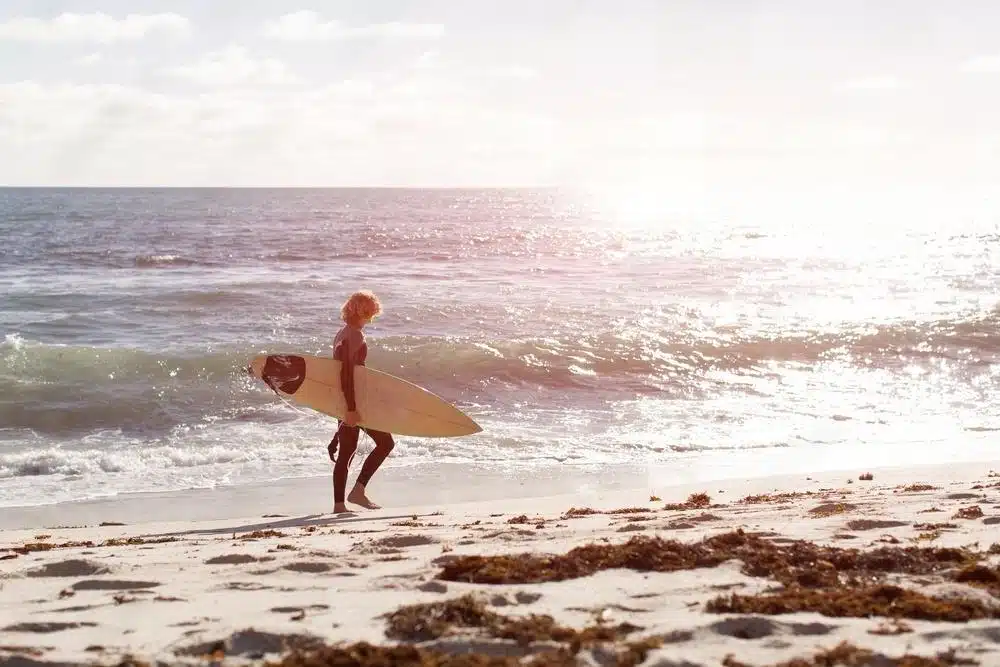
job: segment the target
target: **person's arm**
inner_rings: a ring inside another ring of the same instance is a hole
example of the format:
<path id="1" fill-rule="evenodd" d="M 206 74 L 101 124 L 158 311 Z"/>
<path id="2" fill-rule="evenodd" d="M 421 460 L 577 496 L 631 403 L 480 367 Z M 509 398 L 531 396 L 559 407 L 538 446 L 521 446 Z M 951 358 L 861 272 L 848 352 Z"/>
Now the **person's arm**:
<path id="1" fill-rule="evenodd" d="M 356 426 L 360 419 L 357 410 L 355 391 L 355 370 L 359 343 L 353 335 L 348 334 L 341 343 L 341 366 L 340 381 L 346 404 L 347 410 L 344 421 L 350 426 Z"/>
<path id="2" fill-rule="evenodd" d="M 341 387 L 345 397 L 347 408 L 349 412 L 356 412 L 356 404 L 354 376 L 355 361 L 353 352 L 350 345 L 345 342 L 345 353 L 343 356 L 340 377 Z"/>

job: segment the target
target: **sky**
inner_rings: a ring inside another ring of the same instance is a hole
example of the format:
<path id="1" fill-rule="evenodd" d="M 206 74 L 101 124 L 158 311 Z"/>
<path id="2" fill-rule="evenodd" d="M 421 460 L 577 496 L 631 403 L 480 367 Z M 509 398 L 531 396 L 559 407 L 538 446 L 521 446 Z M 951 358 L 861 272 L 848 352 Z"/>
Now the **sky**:
<path id="1" fill-rule="evenodd" d="M 775 1 L 733 0 L 504 0 L 274 3 L 261 1 L 7 0 L 0 4 L 0 185 L 357 186 L 601 185 L 698 204 L 707 198 L 782 201 L 842 202 L 861 195 L 994 205 L 1000 170 L 1000 4 L 991 0 Z"/>

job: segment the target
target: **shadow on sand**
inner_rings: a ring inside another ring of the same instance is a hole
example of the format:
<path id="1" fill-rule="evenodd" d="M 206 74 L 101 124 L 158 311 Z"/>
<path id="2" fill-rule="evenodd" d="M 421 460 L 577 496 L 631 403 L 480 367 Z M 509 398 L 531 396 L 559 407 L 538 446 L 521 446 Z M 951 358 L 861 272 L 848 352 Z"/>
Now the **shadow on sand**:
<path id="1" fill-rule="evenodd" d="M 195 528 L 188 530 L 178 531 L 144 536 L 148 538 L 175 537 L 201 535 L 230 535 L 240 533 L 268 530 L 275 530 L 316 526 L 325 526 L 334 527 L 339 525 L 363 522 L 372 522 L 409 519 L 438 515 L 436 514 L 424 514 L 420 515 L 411 513 L 388 515 L 373 513 L 358 514 L 351 512 L 339 515 L 329 514 L 315 514 L 247 524 L 221 526 L 213 528 Z"/>

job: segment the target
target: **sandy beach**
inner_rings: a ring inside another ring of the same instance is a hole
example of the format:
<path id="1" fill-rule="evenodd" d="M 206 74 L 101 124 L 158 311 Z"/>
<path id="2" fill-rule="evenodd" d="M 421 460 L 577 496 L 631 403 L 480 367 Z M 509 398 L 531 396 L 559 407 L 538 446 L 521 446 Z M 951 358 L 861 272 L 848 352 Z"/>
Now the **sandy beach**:
<path id="1" fill-rule="evenodd" d="M 1000 667 L 1000 124 L 1000 28 L 1000 2 L 404 2 L 125 2 L 117 0 L 8 0 L 0 6 L 0 170 L 0 667 Z M 334 515 L 349 497 L 369 507 Z"/>
<path id="2" fill-rule="evenodd" d="M 571 495 L 362 511 L 341 517 L 325 514 L 250 516 L 244 519 L 136 524 L 44 526 L 0 532 L 0 665 L 243 662 L 264 661 L 289 664 L 612 664 L 680 666 L 917 665 L 1000 665 L 1000 461 L 786 476 L 600 493 L 581 499 Z"/>

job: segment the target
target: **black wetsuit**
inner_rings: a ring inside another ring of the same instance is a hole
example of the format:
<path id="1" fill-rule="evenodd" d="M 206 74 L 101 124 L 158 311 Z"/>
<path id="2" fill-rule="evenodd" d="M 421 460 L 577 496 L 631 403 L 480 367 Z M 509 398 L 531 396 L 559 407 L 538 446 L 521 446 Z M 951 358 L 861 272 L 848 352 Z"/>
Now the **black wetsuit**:
<path id="1" fill-rule="evenodd" d="M 340 421 L 335 435 L 328 447 L 329 457 L 334 463 L 334 502 L 343 504 L 349 467 L 357 448 L 360 431 L 364 430 L 375 442 L 375 447 L 365 460 L 357 482 L 365 486 L 394 447 L 394 441 L 390 433 L 357 426 L 352 427 Z M 354 383 L 354 366 L 365 365 L 367 354 L 367 345 L 363 330 L 346 324 L 337 334 L 334 340 L 334 358 L 342 362 L 341 377 L 341 386 L 349 411 L 357 410 Z"/>

